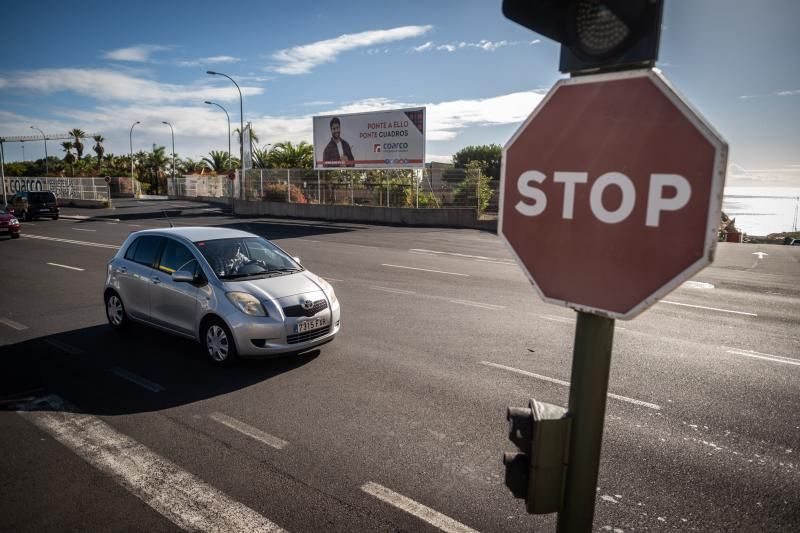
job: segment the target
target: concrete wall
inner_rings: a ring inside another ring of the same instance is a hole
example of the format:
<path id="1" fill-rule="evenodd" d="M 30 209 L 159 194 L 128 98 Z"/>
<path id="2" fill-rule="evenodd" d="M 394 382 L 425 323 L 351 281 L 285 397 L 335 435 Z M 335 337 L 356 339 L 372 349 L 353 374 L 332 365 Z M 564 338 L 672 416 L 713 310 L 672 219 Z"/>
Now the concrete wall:
<path id="1" fill-rule="evenodd" d="M 430 209 L 392 208 L 369 206 L 303 204 L 278 202 L 234 200 L 234 213 L 240 215 L 286 217 L 290 218 L 319 219 L 329 221 L 356 222 L 371 224 L 384 224 L 418 226 L 453 227 L 479 229 L 489 231 L 496 231 L 497 224 L 494 220 L 478 221 L 475 208 Z"/>

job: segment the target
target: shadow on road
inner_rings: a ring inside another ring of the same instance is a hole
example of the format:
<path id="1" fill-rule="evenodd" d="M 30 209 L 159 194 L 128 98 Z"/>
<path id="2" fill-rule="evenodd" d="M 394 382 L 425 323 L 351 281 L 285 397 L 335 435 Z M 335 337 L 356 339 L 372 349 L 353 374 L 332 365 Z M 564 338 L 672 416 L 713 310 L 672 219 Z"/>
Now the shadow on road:
<path id="1" fill-rule="evenodd" d="M 197 343 L 144 327 L 134 326 L 124 333 L 115 332 L 105 324 L 29 340 L 0 348 L 0 409 L 14 409 L 17 404 L 45 394 L 57 394 L 86 413 L 100 415 L 119 415 L 163 410 L 238 391 L 313 362 L 321 351 L 315 350 L 295 356 L 272 359 L 246 360 L 231 368 L 218 368 L 206 359 Z M 133 376 L 163 389 L 156 393 L 122 376 Z"/>

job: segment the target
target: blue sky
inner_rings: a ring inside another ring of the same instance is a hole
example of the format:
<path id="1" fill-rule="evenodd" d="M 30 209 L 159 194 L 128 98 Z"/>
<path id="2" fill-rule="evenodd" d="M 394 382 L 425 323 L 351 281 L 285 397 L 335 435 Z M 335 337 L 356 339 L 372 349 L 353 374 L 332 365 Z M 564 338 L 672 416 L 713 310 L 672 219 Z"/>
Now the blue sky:
<path id="1" fill-rule="evenodd" d="M 150 149 L 154 143 L 170 147 L 169 120 L 175 127 L 176 153 L 197 159 L 211 150 L 227 150 L 227 125 L 221 109 L 202 103 L 211 99 L 227 109 L 235 126 L 239 121 L 238 93 L 227 79 L 205 75 L 207 69 L 223 72 L 237 80 L 244 91 L 245 120 L 253 123 L 262 143 L 311 141 L 311 116 L 423 105 L 428 106 L 428 159 L 447 160 L 459 149 L 472 144 L 504 144 L 557 79 L 559 46 L 503 18 L 499 0 L 373 2 L 243 1 L 217 2 L 140 0 L 134 3 L 98 2 L 22 2 L 3 7 L 0 73 L 0 136 L 35 134 L 31 124 L 51 134 L 76 128 L 103 134 L 107 151 L 117 154 L 128 153 L 130 124 L 141 121 L 134 131 L 134 150 Z M 800 37 L 800 2 L 795 0 L 666 0 L 658 68 L 726 139 L 731 147 L 728 185 L 800 186 Z M 43 157 L 43 143 L 24 143 L 26 159 Z M 11 161 L 23 159 L 21 143 L 6 144 L 6 159 Z M 60 146 L 51 140 L 48 153 L 60 153 Z"/>

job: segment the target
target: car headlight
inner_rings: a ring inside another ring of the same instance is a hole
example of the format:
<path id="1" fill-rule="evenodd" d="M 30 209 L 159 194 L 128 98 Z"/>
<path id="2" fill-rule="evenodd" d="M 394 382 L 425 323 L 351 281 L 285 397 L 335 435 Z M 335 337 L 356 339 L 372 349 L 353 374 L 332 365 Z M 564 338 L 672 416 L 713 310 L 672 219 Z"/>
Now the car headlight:
<path id="1" fill-rule="evenodd" d="M 229 300 L 241 311 L 245 314 L 252 316 L 268 316 L 264 308 L 257 298 L 248 293 L 242 292 L 229 292 L 225 294 Z"/>
<path id="2" fill-rule="evenodd" d="M 331 284 L 317 275 L 317 278 L 324 291 L 328 296 L 332 304 L 337 302 L 337 298 L 334 290 Z"/>
<path id="3" fill-rule="evenodd" d="M 19 223 L 18 219 L 14 218 L 11 218 L 9 221 L 9 225 L 15 225 L 19 224 Z"/>

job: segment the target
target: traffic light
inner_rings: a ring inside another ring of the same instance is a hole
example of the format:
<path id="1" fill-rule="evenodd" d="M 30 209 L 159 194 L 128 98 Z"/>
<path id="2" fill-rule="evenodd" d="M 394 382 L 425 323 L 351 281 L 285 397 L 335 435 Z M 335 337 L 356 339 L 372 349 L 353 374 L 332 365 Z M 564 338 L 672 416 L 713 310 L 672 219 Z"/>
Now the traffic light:
<path id="1" fill-rule="evenodd" d="M 504 16 L 544 36 L 561 43 L 560 71 L 564 73 L 578 73 L 582 74 L 653 67 L 658 56 L 663 0 L 503 0 L 502 8 Z"/>
<path id="2" fill-rule="evenodd" d="M 515 497 L 526 500 L 528 513 L 541 514 L 556 512 L 561 509 L 569 439 L 570 419 L 565 408 L 530 399 L 529 408 L 508 407 L 507 418 L 509 425 L 509 439 L 522 451 L 505 453 L 503 460 L 506 467 L 505 483 Z"/>

